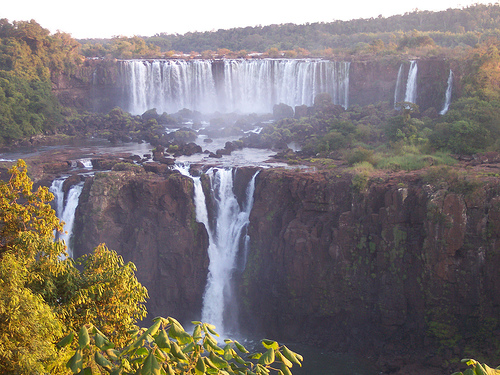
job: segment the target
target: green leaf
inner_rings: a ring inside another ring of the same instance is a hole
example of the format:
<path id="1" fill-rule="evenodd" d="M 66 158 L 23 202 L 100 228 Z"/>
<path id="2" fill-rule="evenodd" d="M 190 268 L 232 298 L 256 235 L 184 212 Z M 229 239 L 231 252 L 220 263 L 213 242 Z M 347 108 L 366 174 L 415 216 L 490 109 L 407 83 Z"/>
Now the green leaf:
<path id="1" fill-rule="evenodd" d="M 148 328 L 148 330 L 144 333 L 147 335 L 149 335 L 154 336 L 158 330 L 161 324 L 161 319 L 157 319 L 152 326 Z"/>
<path id="2" fill-rule="evenodd" d="M 62 348 L 63 347 L 67 345 L 71 344 L 71 341 L 72 343 L 74 337 L 74 333 L 72 331 L 71 333 L 60 340 L 57 344 L 57 346 Z"/>
<path id="3" fill-rule="evenodd" d="M 171 326 L 168 333 L 170 337 L 176 339 L 179 343 L 183 345 L 193 341 L 193 338 L 186 332 L 184 330 L 180 324 L 175 324 L 175 323 L 171 325 Z"/>
<path id="4" fill-rule="evenodd" d="M 167 366 L 167 374 L 170 375 L 175 375 L 175 373 L 171 365 L 169 363 Z"/>
<path id="5" fill-rule="evenodd" d="M 283 362 L 281 366 L 281 370 L 283 374 L 284 375 L 292 375 L 291 371 L 290 371 L 289 367 L 287 367 Z"/>
<path id="6" fill-rule="evenodd" d="M 195 344 L 192 342 L 190 343 L 183 348 L 182 347 L 182 352 L 186 354 L 194 351 L 195 347 Z"/>
<path id="7" fill-rule="evenodd" d="M 196 364 L 195 369 L 196 375 L 201 375 L 205 373 L 206 371 L 206 367 L 205 363 L 202 358 L 203 357 L 199 357 Z"/>
<path id="8" fill-rule="evenodd" d="M 94 326 L 92 326 L 92 331 L 91 329 L 92 334 L 97 334 L 102 335 L 100 336 L 104 337 L 104 339 L 109 341 L 109 340 L 99 329 Z"/>
<path id="9" fill-rule="evenodd" d="M 256 368 L 256 372 L 258 373 L 265 374 L 269 374 L 269 369 L 265 367 L 261 364 L 257 363 Z"/>
<path id="10" fill-rule="evenodd" d="M 220 369 L 224 369 L 229 367 L 229 366 L 228 362 L 223 359 L 219 357 L 213 352 L 211 352 L 209 356 L 210 361 L 211 359 L 212 364 L 216 366 L 216 368 Z"/>
<path id="11" fill-rule="evenodd" d="M 299 361 L 298 357 L 302 358 L 303 357 L 295 353 L 289 349 L 285 346 L 283 346 L 282 350 L 282 354 L 290 361 L 293 363 L 297 364 L 300 366 L 302 366 L 301 362 Z"/>
<path id="12" fill-rule="evenodd" d="M 82 370 L 83 366 L 83 362 L 82 353 L 80 349 L 75 352 L 75 353 L 70 359 L 66 365 L 72 372 L 76 374 L 78 372 Z"/>
<path id="13" fill-rule="evenodd" d="M 112 349 L 107 349 L 105 351 L 109 358 L 114 361 L 118 360 L 120 353 L 119 351 Z"/>
<path id="14" fill-rule="evenodd" d="M 178 345 L 174 342 L 172 342 L 171 349 L 171 353 L 177 358 L 183 361 L 188 361 L 187 358 L 182 351 Z"/>
<path id="15" fill-rule="evenodd" d="M 168 319 L 169 323 L 173 325 L 177 325 L 178 326 L 180 330 L 184 331 L 184 329 L 182 325 L 174 318 L 170 317 L 168 317 Z"/>
<path id="16" fill-rule="evenodd" d="M 158 362 L 152 350 L 149 353 L 149 354 L 145 360 L 140 373 L 142 375 L 161 375 L 161 366 Z"/>
<path id="17" fill-rule="evenodd" d="M 277 357 L 279 361 L 280 361 L 287 367 L 291 368 L 293 365 L 293 363 L 285 357 L 282 353 L 278 351 L 276 354 Z"/>
<path id="18" fill-rule="evenodd" d="M 143 347 L 139 348 L 138 348 L 135 353 L 135 356 L 144 357 L 148 355 L 149 354 L 149 350 L 147 348 Z"/>
<path id="19" fill-rule="evenodd" d="M 234 341 L 235 344 L 239 351 L 243 353 L 249 353 L 249 351 L 241 344 L 237 341 Z"/>
<path id="20" fill-rule="evenodd" d="M 102 350 L 105 350 L 107 346 L 109 346 L 111 343 L 105 337 L 98 333 L 94 336 L 96 346 Z"/>
<path id="21" fill-rule="evenodd" d="M 248 356 L 249 359 L 260 359 L 260 358 L 262 355 L 262 353 L 256 352 L 258 353 L 254 353 Z"/>
<path id="22" fill-rule="evenodd" d="M 228 361 L 232 359 L 233 357 L 231 350 L 231 347 L 228 343 L 224 348 L 224 359 Z"/>
<path id="23" fill-rule="evenodd" d="M 97 364 L 101 366 L 110 372 L 112 365 L 113 364 L 100 353 L 98 352 L 96 352 L 94 357 Z"/>
<path id="24" fill-rule="evenodd" d="M 265 365 L 263 366 L 268 365 L 274 362 L 275 360 L 275 353 L 273 348 L 270 348 L 259 358 L 258 363 L 258 364 Z"/>
<path id="25" fill-rule="evenodd" d="M 80 349 L 84 349 L 90 342 L 90 339 L 87 328 L 84 325 L 80 330 L 79 332 L 78 339 Z"/>
<path id="26" fill-rule="evenodd" d="M 211 358 L 205 357 L 203 359 L 207 366 L 208 366 L 214 369 L 217 369 L 217 366 L 209 359 Z"/>
<path id="27" fill-rule="evenodd" d="M 202 334 L 201 336 L 202 329 L 200 325 L 196 325 L 193 332 L 193 338 L 194 340 L 198 340 L 202 339 Z"/>
<path id="28" fill-rule="evenodd" d="M 219 337 L 219 335 L 215 330 L 215 326 L 214 326 L 210 324 L 206 324 L 206 328 L 207 328 L 209 332 L 218 337 Z"/>
<path id="29" fill-rule="evenodd" d="M 160 348 L 169 350 L 171 345 L 170 342 L 170 340 L 166 331 L 165 330 L 161 330 L 156 336 L 155 338 L 155 342 Z"/>
<path id="30" fill-rule="evenodd" d="M 279 345 L 276 341 L 264 339 L 262 341 L 262 345 L 267 349 L 272 349 L 277 350 L 279 349 Z"/>

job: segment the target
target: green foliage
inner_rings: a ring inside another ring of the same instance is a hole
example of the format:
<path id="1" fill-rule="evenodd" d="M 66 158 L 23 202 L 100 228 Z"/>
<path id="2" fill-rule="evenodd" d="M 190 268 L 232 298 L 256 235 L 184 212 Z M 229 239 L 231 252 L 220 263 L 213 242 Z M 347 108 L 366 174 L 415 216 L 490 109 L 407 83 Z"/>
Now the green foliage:
<path id="1" fill-rule="evenodd" d="M 154 319 L 153 325 L 148 328 L 131 332 L 126 346 L 118 349 L 111 340 L 93 325 L 84 325 L 79 332 L 76 341 L 71 333 L 60 342 L 61 347 L 71 346 L 75 354 L 67 361 L 67 367 L 75 374 L 84 372 L 95 373 L 104 371 L 116 374 L 184 374 L 201 375 L 206 374 L 247 375 L 267 375 L 272 372 L 282 375 L 291 375 L 291 369 L 294 364 L 301 366 L 302 356 L 271 340 L 261 340 L 265 351 L 252 354 L 239 342 L 226 339 L 223 346 L 216 338 L 218 334 L 214 331 L 215 327 L 209 324 L 194 321 L 193 334 L 187 333 L 179 322 L 173 318 L 158 318 Z"/>
<path id="2" fill-rule="evenodd" d="M 456 163 L 456 160 L 444 154 L 436 154 L 432 155 L 408 152 L 397 155 L 392 155 L 378 158 L 377 168 L 382 169 L 387 169 L 393 171 L 401 171 L 399 170 L 409 171 L 418 170 L 427 167 L 437 165 L 451 165 Z"/>
<path id="3" fill-rule="evenodd" d="M 466 364 L 472 367 L 462 372 L 456 372 L 451 375 L 500 375 L 500 366 L 495 369 L 491 368 L 485 364 L 482 364 L 477 361 L 473 359 L 462 359 L 461 362 Z"/>
<path id="4" fill-rule="evenodd" d="M 373 170 L 373 165 L 367 162 L 360 162 L 362 163 L 354 164 L 353 169 L 354 173 L 352 179 L 352 186 L 355 192 L 362 192 L 367 188 L 370 177 Z"/>
<path id="5" fill-rule="evenodd" d="M 463 9 L 449 9 L 439 12 L 415 11 L 386 18 L 382 17 L 344 21 L 309 23 L 301 25 L 287 24 L 226 29 L 221 29 L 214 32 L 189 32 L 183 35 L 162 33 L 144 39 L 148 43 L 158 46 L 163 54 L 169 51 L 180 51 L 186 53 L 193 51 L 215 51 L 224 48 L 234 51 L 246 50 L 267 53 L 271 57 L 278 57 L 280 49 L 291 57 L 305 55 L 300 49 L 312 51 L 312 55 L 320 53 L 327 58 L 337 51 L 350 49 L 358 53 L 374 53 L 383 54 L 396 53 L 396 48 L 416 48 L 429 47 L 434 48 L 433 44 L 446 47 L 472 47 L 489 34 L 498 37 L 499 13 L 497 4 L 489 5 L 477 4 Z M 110 51 L 110 41 L 102 40 L 86 40 L 85 49 L 86 53 L 94 50 L 100 56 L 104 56 L 103 49 Z"/>
<path id="6" fill-rule="evenodd" d="M 369 150 L 363 147 L 359 147 L 355 149 L 351 151 L 350 151 L 346 157 L 348 164 L 352 165 L 364 162 L 367 162 L 374 166 L 377 164 L 377 160 L 375 156 L 375 152 L 373 150 Z"/>
<path id="7" fill-rule="evenodd" d="M 54 231 L 62 231 L 62 224 L 49 204 L 53 197 L 46 187 L 40 187 L 33 193 L 25 162 L 21 160 L 12 168 L 9 181 L 0 183 L 0 374 L 62 372 L 61 363 L 65 357 L 63 353 L 57 353 L 55 343 L 65 333 L 85 323 L 97 324 L 119 344 L 124 342 L 129 330 L 136 328 L 135 322 L 146 315 L 144 304 L 148 292 L 135 278 L 135 266 L 131 263 L 125 264 L 120 256 L 101 245 L 91 254 L 76 260 L 68 259 L 63 242 L 54 242 Z"/>
<path id="8" fill-rule="evenodd" d="M 70 74 L 81 61 L 81 57 L 78 52 L 79 44 L 67 34 L 59 33 L 52 36 L 33 20 L 28 22 L 22 21 L 11 24 L 5 19 L 0 19 L 0 142 L 7 142 L 54 130 L 60 123 L 62 118 L 60 106 L 52 92 L 51 76 L 55 77 L 62 73 Z"/>

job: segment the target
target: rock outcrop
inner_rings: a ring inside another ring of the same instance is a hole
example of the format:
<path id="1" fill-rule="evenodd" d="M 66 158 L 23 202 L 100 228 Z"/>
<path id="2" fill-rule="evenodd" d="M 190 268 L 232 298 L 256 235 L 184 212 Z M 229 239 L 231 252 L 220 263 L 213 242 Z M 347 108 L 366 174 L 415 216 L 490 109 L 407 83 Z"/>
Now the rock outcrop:
<path id="1" fill-rule="evenodd" d="M 77 257 L 89 252 L 100 243 L 105 243 L 110 248 L 122 255 L 125 261 L 133 261 L 137 267 L 137 275 L 140 282 L 147 287 L 151 298 L 147 305 L 151 319 L 157 316 L 176 316 L 188 319 L 199 318 L 204 288 L 206 283 L 208 263 L 207 249 L 208 245 L 208 237 L 204 226 L 195 221 L 195 210 L 192 197 L 193 191 L 192 180 L 172 171 L 164 175 L 142 172 L 123 171 L 97 173 L 94 178 L 87 179 L 82 192 L 75 219 L 74 240 L 74 256 Z"/>

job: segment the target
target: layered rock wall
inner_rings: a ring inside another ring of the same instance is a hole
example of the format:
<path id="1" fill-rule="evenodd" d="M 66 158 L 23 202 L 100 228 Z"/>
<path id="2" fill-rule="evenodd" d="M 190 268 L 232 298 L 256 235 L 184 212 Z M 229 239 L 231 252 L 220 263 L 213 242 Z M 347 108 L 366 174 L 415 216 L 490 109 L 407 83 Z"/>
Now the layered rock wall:
<path id="1" fill-rule="evenodd" d="M 302 340 L 324 344 L 335 350 L 352 350 L 369 352 L 414 351 L 425 348 L 438 352 L 471 346 L 488 346 L 499 328 L 500 288 L 499 214 L 498 181 L 491 185 L 467 181 L 455 182 L 456 186 L 425 183 L 419 175 L 376 180 L 363 192 L 353 190 L 350 177 L 333 173 L 300 173 L 265 169 L 258 176 L 250 227 L 251 249 L 243 281 L 240 287 L 245 322 L 251 322 L 252 329 L 283 340 Z"/>
<path id="2" fill-rule="evenodd" d="M 371 178 L 367 186 L 352 183 L 354 177 L 345 171 L 305 172 L 266 168 L 257 175 L 254 202 L 249 225 L 250 247 L 246 268 L 237 285 L 241 326 L 253 335 L 320 344 L 334 350 L 368 353 L 416 353 L 423 349 L 449 359 L 462 356 L 466 348 L 495 349 L 495 335 L 499 334 L 500 298 L 500 215 L 499 180 L 494 177 L 479 180 L 445 171 L 387 175 Z M 208 266 L 206 229 L 195 220 L 191 180 L 177 173 L 158 174 L 129 172 L 100 173 L 86 182 L 75 222 L 75 254 L 80 256 L 102 242 L 136 264 L 138 278 L 149 290 L 151 299 L 149 309 L 151 315 L 172 315 L 182 320 L 199 319 Z M 255 171 L 243 168 L 238 175 L 246 181 Z"/>

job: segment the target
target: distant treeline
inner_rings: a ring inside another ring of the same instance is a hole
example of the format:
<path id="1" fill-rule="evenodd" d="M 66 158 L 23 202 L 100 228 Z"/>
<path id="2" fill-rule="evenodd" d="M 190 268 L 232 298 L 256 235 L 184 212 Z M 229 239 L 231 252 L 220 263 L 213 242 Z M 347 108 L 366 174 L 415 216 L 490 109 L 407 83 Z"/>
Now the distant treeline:
<path id="1" fill-rule="evenodd" d="M 221 29 L 211 32 L 190 32 L 182 35 L 162 33 L 147 37 L 139 37 L 145 44 L 136 49 L 147 55 L 170 52 L 180 52 L 185 53 L 227 50 L 240 55 L 244 52 L 256 52 L 263 53 L 272 50 L 286 51 L 303 49 L 315 54 L 344 51 L 350 53 L 355 53 L 371 44 L 400 47 L 401 41 L 410 34 L 429 37 L 439 47 L 473 47 L 479 42 L 492 37 L 497 38 L 500 34 L 500 8 L 499 4 L 489 5 L 478 4 L 462 9 L 450 9 L 438 12 L 416 10 L 410 13 L 385 18 L 381 16 L 376 18 L 316 23 L 309 23 L 301 25 L 289 24 L 236 28 L 225 30 Z M 107 52 L 115 55 L 120 50 L 115 44 L 122 43 L 121 50 L 127 49 L 123 44 L 124 40 L 134 44 L 133 38 L 116 37 L 112 40 L 106 39 L 81 40 L 83 53 L 88 56 L 105 56 Z"/>

